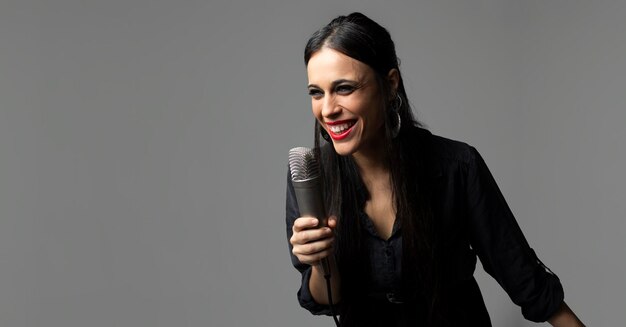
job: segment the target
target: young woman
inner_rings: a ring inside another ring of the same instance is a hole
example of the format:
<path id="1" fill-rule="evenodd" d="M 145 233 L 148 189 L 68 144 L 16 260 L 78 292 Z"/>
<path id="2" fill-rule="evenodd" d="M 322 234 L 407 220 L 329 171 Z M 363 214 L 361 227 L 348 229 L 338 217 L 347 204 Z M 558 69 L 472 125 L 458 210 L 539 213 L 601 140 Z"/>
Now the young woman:
<path id="1" fill-rule="evenodd" d="M 302 273 L 302 283 L 298 296 L 300 304 L 314 314 L 330 314 L 326 282 L 319 260 L 328 258 L 331 268 L 331 295 L 342 326 L 491 326 L 490 319 L 473 275 L 478 255 L 487 272 L 498 281 L 516 304 L 521 306 L 524 317 L 533 321 L 548 321 L 555 326 L 583 326 L 565 303 L 561 282 L 538 258 L 529 246 L 481 156 L 472 146 L 430 134 L 414 119 L 405 90 L 393 42 L 387 30 L 362 14 L 354 13 L 347 16 L 340 16 L 312 35 L 304 50 L 316 131 L 315 143 L 323 177 L 325 200 L 330 216 L 327 227 L 318 227 L 318 217 L 300 217 L 292 184 L 288 180 L 286 216 L 293 265 Z"/>

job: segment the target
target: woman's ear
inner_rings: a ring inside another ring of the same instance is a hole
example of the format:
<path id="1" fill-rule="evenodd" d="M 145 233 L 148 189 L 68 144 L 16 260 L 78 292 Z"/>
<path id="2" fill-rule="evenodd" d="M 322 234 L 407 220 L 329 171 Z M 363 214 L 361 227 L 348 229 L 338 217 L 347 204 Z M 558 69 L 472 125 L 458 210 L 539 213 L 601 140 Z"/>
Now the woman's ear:
<path id="1" fill-rule="evenodd" d="M 389 72 L 387 76 L 387 82 L 389 83 L 390 89 L 390 93 L 392 96 L 393 100 L 396 96 L 397 91 L 399 83 L 400 75 L 399 77 L 399 72 L 396 68 L 392 68 Z"/>

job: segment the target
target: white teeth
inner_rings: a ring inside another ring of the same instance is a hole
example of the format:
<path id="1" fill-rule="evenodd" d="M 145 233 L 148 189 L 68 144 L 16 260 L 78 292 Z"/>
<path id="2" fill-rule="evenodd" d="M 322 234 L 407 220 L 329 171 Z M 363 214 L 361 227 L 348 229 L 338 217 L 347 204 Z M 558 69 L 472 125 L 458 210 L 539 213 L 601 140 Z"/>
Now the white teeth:
<path id="1" fill-rule="evenodd" d="M 351 121 L 350 123 L 346 123 L 338 125 L 329 125 L 329 129 L 334 133 L 336 134 L 340 134 L 344 132 L 346 130 L 350 128 L 353 124 Z"/>

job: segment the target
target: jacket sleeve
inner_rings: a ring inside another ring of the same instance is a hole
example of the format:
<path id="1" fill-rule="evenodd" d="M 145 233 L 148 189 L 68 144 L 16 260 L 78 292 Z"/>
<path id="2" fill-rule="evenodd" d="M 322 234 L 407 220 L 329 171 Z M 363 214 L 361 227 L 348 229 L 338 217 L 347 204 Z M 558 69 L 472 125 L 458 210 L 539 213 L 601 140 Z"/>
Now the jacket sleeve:
<path id="1" fill-rule="evenodd" d="M 330 306 L 316 303 L 313 298 L 309 289 L 309 282 L 312 271 L 311 265 L 301 263 L 293 253 L 292 254 L 293 247 L 290 242 L 288 242 L 291 261 L 294 267 L 300 272 L 302 277 L 300 289 L 297 294 L 300 305 L 315 315 L 331 315 Z M 287 181 L 286 204 L 286 226 L 287 240 L 289 240 L 293 233 L 293 229 L 292 229 L 294 222 L 300 215 L 292 182 L 290 177 L 288 176 Z"/>
<path id="2" fill-rule="evenodd" d="M 530 247 L 487 166 L 483 159 L 475 148 L 471 147 L 467 178 L 467 201 L 469 217 L 470 242 L 479 257 L 486 272 L 492 276 L 503 288 L 515 304 L 521 307 L 523 316 L 528 320 L 536 322 L 543 322 L 548 320 L 558 309 L 564 298 L 563 288 L 558 277 L 541 262 Z"/>

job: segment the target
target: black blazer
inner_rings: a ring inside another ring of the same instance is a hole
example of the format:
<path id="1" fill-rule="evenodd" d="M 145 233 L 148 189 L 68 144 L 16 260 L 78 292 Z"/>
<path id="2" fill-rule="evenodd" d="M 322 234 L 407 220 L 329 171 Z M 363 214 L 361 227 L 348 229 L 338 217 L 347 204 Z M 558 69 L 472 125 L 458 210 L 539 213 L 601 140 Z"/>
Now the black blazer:
<path id="1" fill-rule="evenodd" d="M 426 170 L 431 182 L 433 212 L 438 223 L 443 229 L 442 253 L 445 258 L 445 282 L 453 292 L 450 317 L 455 326 L 491 326 L 482 297 L 473 276 L 478 255 L 486 272 L 500 284 L 514 303 L 520 306 L 525 319 L 537 322 L 546 321 L 558 309 L 564 298 L 563 288 L 557 276 L 540 261 L 526 240 L 486 164 L 475 148 L 464 143 L 433 135 L 425 129 L 414 128 L 409 132 L 417 147 L 424 147 L 428 154 Z M 398 226 L 394 225 L 392 235 L 387 241 L 377 237 L 369 218 L 361 212 L 362 222 L 369 232 L 370 259 L 372 263 L 371 282 L 367 287 L 374 293 L 393 294 L 400 276 L 402 241 Z M 308 288 L 311 267 L 302 263 L 291 253 L 292 264 L 302 275 L 302 282 L 298 294 L 299 304 L 314 314 L 330 314 L 329 307 L 315 303 Z M 290 178 L 288 178 L 287 188 L 286 215 L 287 238 L 291 238 L 293 221 L 300 216 Z"/>

